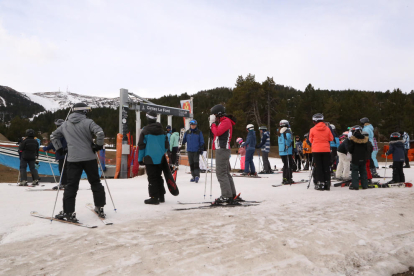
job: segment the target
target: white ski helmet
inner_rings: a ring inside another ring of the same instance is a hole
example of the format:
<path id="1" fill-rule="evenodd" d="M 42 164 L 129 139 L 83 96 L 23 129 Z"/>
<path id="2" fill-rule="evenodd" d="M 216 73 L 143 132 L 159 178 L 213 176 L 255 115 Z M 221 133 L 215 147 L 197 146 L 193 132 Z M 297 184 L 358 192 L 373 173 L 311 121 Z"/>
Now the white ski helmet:
<path id="1" fill-rule="evenodd" d="M 255 129 L 254 128 L 254 125 L 252 124 L 248 124 L 246 127 L 246 129 L 251 130 Z"/>
<path id="2" fill-rule="evenodd" d="M 289 121 L 288 121 L 284 119 L 280 121 L 279 126 L 282 127 L 289 127 Z"/>
<path id="3" fill-rule="evenodd" d="M 324 119 L 324 118 L 323 114 L 319 113 L 315 114 L 312 116 L 312 121 L 316 122 L 323 121 Z"/>
<path id="4" fill-rule="evenodd" d="M 335 125 L 331 124 L 330 123 L 330 127 L 334 130 L 335 130 Z"/>

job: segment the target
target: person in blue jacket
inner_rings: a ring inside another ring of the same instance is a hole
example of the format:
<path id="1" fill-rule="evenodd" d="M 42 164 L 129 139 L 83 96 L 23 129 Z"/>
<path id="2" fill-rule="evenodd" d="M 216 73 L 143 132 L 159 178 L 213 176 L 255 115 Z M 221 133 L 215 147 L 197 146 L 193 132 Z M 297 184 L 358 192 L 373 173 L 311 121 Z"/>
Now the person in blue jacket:
<path id="1" fill-rule="evenodd" d="M 367 117 L 365 117 L 360 119 L 360 122 L 363 126 L 362 131 L 364 131 L 368 133 L 369 140 L 373 146 L 375 144 L 374 141 L 374 128 Z M 371 168 L 370 168 L 372 176 L 376 178 L 378 178 L 380 177 L 376 170 L 378 167 L 377 155 L 378 151 L 373 151 L 371 155 L 370 162 Z"/>
<path id="2" fill-rule="evenodd" d="M 163 183 L 164 183 L 162 176 L 162 162 L 166 162 L 166 158 L 164 156 L 169 146 L 168 139 L 162 126 L 160 123 L 156 122 L 157 114 L 155 111 L 150 111 L 146 114 L 148 125 L 142 129 L 138 142 L 139 152 L 138 160 L 140 165 L 145 165 L 146 171 L 148 178 L 149 185 L 148 189 L 150 198 L 144 201 L 145 204 L 150 204 L 157 205 L 161 202 L 165 202 L 165 196 L 164 198 L 165 191 Z"/>
<path id="3" fill-rule="evenodd" d="M 204 144 L 204 140 L 202 132 L 197 127 L 197 121 L 193 119 L 190 122 L 190 128 L 185 132 L 182 144 L 187 143 L 187 151 L 190 168 L 192 176 L 191 182 L 198 183 L 200 176 L 199 159 L 200 154 L 203 154 Z"/>
<path id="4" fill-rule="evenodd" d="M 245 142 L 246 146 L 245 165 L 245 169 L 242 175 L 255 176 L 257 176 L 257 172 L 255 170 L 255 166 L 253 160 L 256 144 L 256 134 L 254 130 L 254 125 L 249 123 L 246 127 L 248 134 Z"/>
<path id="5" fill-rule="evenodd" d="M 403 171 L 403 167 L 405 159 L 404 146 L 400 133 L 396 132 L 395 132 L 390 135 L 390 138 L 389 149 L 386 153 L 387 156 L 391 154 L 393 155 L 393 173 L 392 180 L 387 183 L 388 184 L 396 183 L 405 182 L 405 176 Z"/>
<path id="6" fill-rule="evenodd" d="M 331 155 L 331 175 L 335 176 L 337 165 L 337 159 L 338 157 L 337 150 L 340 144 L 338 135 L 337 134 L 335 125 L 331 124 L 330 123 L 330 127 L 334 138 L 333 141 L 330 141 Z"/>
<path id="7" fill-rule="evenodd" d="M 293 183 L 292 177 L 293 161 L 292 157 L 293 147 L 293 143 L 292 134 L 289 128 L 289 122 L 286 120 L 281 120 L 279 124 L 280 127 L 279 132 L 278 144 L 279 150 L 279 154 L 282 159 L 284 165 L 283 168 L 283 179 L 282 184 L 289 184 Z"/>
<path id="8" fill-rule="evenodd" d="M 60 140 L 62 145 L 63 150 L 63 154 L 60 154 L 60 152 L 55 150 L 55 149 L 52 142 L 50 142 L 48 146 L 44 147 L 43 146 L 43 150 L 47 155 L 47 151 L 51 150 L 51 149 L 55 151 L 55 160 L 59 162 L 59 171 L 61 179 L 59 189 L 63 189 L 66 187 L 67 183 L 67 162 L 65 162 L 65 156 L 67 152 L 67 144 L 66 140 L 63 136 Z M 58 119 L 54 122 L 57 127 L 58 127 L 62 125 L 65 121 L 62 119 Z M 58 190 L 58 185 L 52 188 Z M 63 172 L 62 174 L 62 170 L 63 168 Z"/>

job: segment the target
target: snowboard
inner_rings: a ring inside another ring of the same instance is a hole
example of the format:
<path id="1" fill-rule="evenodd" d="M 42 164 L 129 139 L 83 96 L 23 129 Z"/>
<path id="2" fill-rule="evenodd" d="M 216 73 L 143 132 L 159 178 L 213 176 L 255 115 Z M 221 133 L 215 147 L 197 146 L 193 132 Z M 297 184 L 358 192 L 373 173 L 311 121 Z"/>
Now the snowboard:
<path id="1" fill-rule="evenodd" d="M 166 156 L 164 155 L 162 162 L 161 162 L 163 174 L 167 184 L 169 190 L 172 195 L 177 196 L 179 193 L 179 191 L 175 181 L 175 179 L 168 163 L 167 160 Z"/>

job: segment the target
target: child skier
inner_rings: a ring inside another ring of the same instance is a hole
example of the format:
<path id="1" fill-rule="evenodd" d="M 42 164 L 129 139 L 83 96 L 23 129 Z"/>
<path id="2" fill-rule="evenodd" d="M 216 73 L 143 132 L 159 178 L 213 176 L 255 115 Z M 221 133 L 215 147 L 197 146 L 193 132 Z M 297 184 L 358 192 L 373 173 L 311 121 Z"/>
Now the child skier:
<path id="1" fill-rule="evenodd" d="M 369 154 L 369 150 L 367 142 L 369 141 L 369 138 L 364 136 L 360 127 L 357 126 L 352 128 L 352 135 L 349 141 L 349 151 L 352 155 L 351 167 L 352 173 L 352 185 L 350 185 L 349 189 L 354 190 L 359 190 L 359 180 L 361 181 L 361 185 L 363 189 L 368 189 L 366 165 L 367 155 Z"/>
<path id="2" fill-rule="evenodd" d="M 177 156 L 179 140 L 179 134 L 174 127 L 173 129 L 172 127 L 172 133 L 169 140 L 170 141 L 170 145 L 171 159 L 169 163 L 171 167 L 171 168 L 175 165 L 177 160 L 176 161 Z M 168 137 L 168 132 L 167 135 Z"/>
<path id="3" fill-rule="evenodd" d="M 35 162 L 39 155 L 39 144 L 34 138 L 35 133 L 33 129 L 27 129 L 26 132 L 27 138 L 22 141 L 19 145 L 19 151 L 21 152 L 20 165 L 20 179 L 19 186 L 27 186 L 27 166 L 28 164 L 32 175 L 33 181 L 32 185 L 38 185 L 39 179 L 38 172 L 35 167 Z"/>
<path id="4" fill-rule="evenodd" d="M 268 157 L 270 150 L 270 134 L 266 126 L 260 126 L 259 129 L 262 136 L 262 138 L 260 144 L 256 146 L 256 148 L 261 149 L 262 153 L 263 171 L 258 173 L 263 174 L 269 174 L 273 173 L 271 169 L 271 166 Z"/>
<path id="5" fill-rule="evenodd" d="M 238 153 L 240 154 L 240 166 L 241 172 L 244 172 L 245 166 L 245 153 L 246 155 L 245 143 L 244 143 L 242 138 L 239 137 L 236 141 L 238 143 L 239 147 Z"/>
<path id="6" fill-rule="evenodd" d="M 304 168 L 304 170 L 309 170 L 312 165 L 312 151 L 311 144 L 308 138 L 309 137 L 309 133 L 307 133 L 304 135 L 303 146 L 303 152 L 306 158 L 306 164 Z"/>
<path id="7" fill-rule="evenodd" d="M 340 144 L 338 148 L 338 152 L 339 162 L 336 171 L 336 179 L 341 180 L 348 180 L 349 178 L 350 167 L 351 155 L 348 150 L 349 139 L 348 139 L 347 135 L 342 134 L 344 135 L 339 136 Z"/>
<path id="8" fill-rule="evenodd" d="M 367 182 L 368 184 L 372 184 L 372 176 L 370 168 L 371 157 L 373 149 L 373 147 L 370 141 L 368 140 L 367 144 L 368 150 L 368 152 L 366 164 L 367 178 Z M 369 134 L 367 132 L 363 131 L 362 130 L 362 134 L 369 139 Z"/>
<path id="9" fill-rule="evenodd" d="M 292 140 L 292 134 L 288 128 L 290 123 L 286 120 L 281 120 L 279 124 L 280 128 L 279 133 L 278 144 L 279 150 L 279 154 L 282 159 L 283 165 L 284 163 L 283 170 L 283 179 L 282 184 L 292 184 L 293 182 L 292 177 L 293 159 L 291 158 L 293 149 Z"/>
<path id="10" fill-rule="evenodd" d="M 302 156 L 303 146 L 302 141 L 301 143 L 299 135 L 296 135 L 295 138 L 295 147 L 294 151 L 295 155 L 295 162 L 297 166 L 297 171 L 299 172 L 301 169 Z"/>
<path id="11" fill-rule="evenodd" d="M 391 134 L 390 138 L 389 149 L 386 153 L 387 156 L 391 154 L 393 155 L 393 163 L 392 167 L 393 171 L 393 179 L 386 184 L 405 182 L 405 176 L 403 171 L 403 167 L 405 159 L 404 144 L 401 137 L 400 133 L 396 132 L 395 132 Z"/>
<path id="12" fill-rule="evenodd" d="M 256 141 L 256 135 L 254 130 L 254 126 L 251 124 L 247 124 L 246 129 L 248 133 L 245 144 L 246 144 L 246 148 L 245 169 L 243 174 L 242 172 L 242 175 L 255 176 L 258 174 L 255 170 L 255 166 L 253 160 L 254 155 L 255 151 Z"/>

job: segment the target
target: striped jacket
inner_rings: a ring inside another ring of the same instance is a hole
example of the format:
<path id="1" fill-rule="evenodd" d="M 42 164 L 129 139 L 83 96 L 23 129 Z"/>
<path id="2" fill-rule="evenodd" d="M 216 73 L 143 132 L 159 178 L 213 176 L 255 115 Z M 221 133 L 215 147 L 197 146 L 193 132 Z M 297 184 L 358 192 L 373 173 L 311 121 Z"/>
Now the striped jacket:
<path id="1" fill-rule="evenodd" d="M 261 141 L 261 142 L 258 146 L 258 148 L 261 148 L 261 151 L 264 152 L 270 152 L 270 133 L 268 131 L 264 131 L 263 134 Z"/>
<path id="2" fill-rule="evenodd" d="M 211 130 L 214 136 L 213 141 L 214 141 L 213 146 L 213 150 L 218 149 L 230 149 L 230 143 L 232 136 L 233 125 L 235 125 L 235 120 L 232 116 L 228 115 L 230 116 L 224 116 L 220 118 L 219 123 L 220 124 L 213 123 L 211 126 Z"/>

